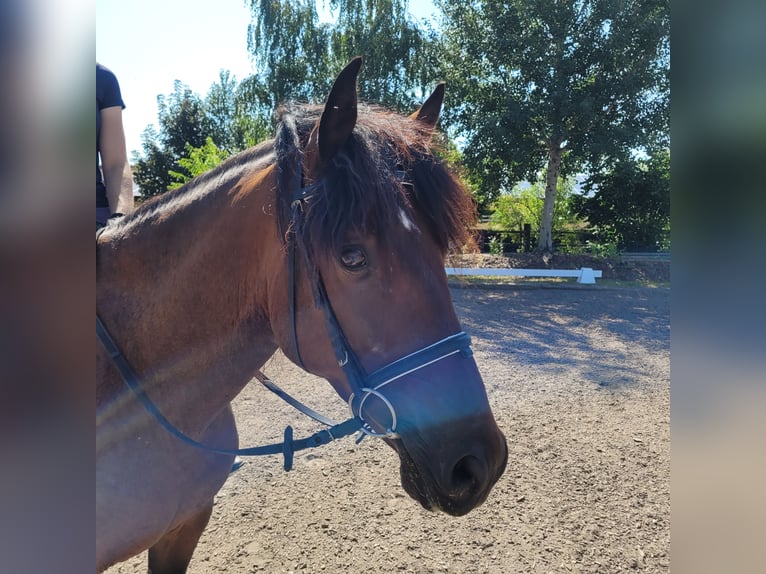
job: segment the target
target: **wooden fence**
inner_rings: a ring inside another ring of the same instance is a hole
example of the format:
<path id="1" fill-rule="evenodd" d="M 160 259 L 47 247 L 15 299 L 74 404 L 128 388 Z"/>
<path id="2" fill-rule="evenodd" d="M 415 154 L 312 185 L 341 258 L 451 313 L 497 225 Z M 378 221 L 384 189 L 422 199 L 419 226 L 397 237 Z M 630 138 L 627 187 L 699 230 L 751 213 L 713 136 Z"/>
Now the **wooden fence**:
<path id="1" fill-rule="evenodd" d="M 492 253 L 494 248 L 496 253 L 527 253 L 535 250 L 538 239 L 531 231 L 531 227 L 528 223 L 523 230 L 499 230 L 479 229 L 475 230 L 475 236 L 480 253 Z M 553 231 L 552 237 L 554 252 L 561 253 L 587 253 L 591 244 L 599 243 L 596 236 L 592 231 L 583 230 L 579 231 Z M 644 256 L 650 253 L 656 253 L 648 249 L 644 249 L 640 255 Z"/>
<path id="2" fill-rule="evenodd" d="M 499 242 L 503 253 L 517 253 L 533 251 L 537 245 L 537 237 L 531 233 L 531 226 L 525 225 L 524 230 L 493 230 L 481 229 L 475 230 L 478 247 L 481 253 L 492 253 L 492 243 Z M 589 241 L 595 241 L 595 236 L 592 232 L 584 231 L 553 231 L 552 236 L 554 251 L 561 252 L 577 249 L 581 251 L 585 249 Z"/>

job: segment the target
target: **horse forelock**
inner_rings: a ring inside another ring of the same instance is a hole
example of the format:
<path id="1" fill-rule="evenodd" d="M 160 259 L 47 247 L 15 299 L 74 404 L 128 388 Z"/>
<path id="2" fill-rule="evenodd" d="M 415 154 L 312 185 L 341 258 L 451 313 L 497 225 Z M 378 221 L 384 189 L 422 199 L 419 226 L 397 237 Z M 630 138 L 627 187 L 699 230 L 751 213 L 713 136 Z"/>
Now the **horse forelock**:
<path id="1" fill-rule="evenodd" d="M 392 241 L 403 231 L 410 232 L 412 220 L 424 221 L 431 235 L 445 254 L 449 248 L 462 246 L 470 240 L 470 228 L 475 221 L 475 203 L 460 182 L 434 153 L 433 131 L 415 121 L 373 106 L 361 106 L 356 126 L 348 141 L 323 169 L 317 182 L 301 182 L 300 162 L 303 158 L 299 147 L 306 146 L 309 135 L 323 109 L 317 106 L 281 108 L 275 146 L 279 174 L 278 181 L 281 210 L 281 231 L 286 231 L 289 224 L 290 202 L 301 185 L 311 184 L 304 207 L 302 230 L 305 243 L 313 249 L 328 255 L 335 253 L 350 234 L 375 234 L 379 240 Z"/>

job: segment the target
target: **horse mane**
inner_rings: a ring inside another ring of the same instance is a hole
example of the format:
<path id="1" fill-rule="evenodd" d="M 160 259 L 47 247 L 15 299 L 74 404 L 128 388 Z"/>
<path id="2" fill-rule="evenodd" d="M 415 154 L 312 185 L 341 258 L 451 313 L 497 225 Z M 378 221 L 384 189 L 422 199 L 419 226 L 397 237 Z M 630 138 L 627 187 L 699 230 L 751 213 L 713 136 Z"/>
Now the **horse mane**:
<path id="1" fill-rule="evenodd" d="M 374 234 L 382 243 L 395 237 L 394 226 L 401 226 L 402 211 L 413 222 L 417 213 L 444 254 L 450 249 L 462 247 L 471 241 L 470 229 L 476 221 L 475 203 L 458 179 L 450 173 L 442 161 L 434 153 L 434 131 L 424 124 L 375 106 L 361 106 L 355 127 L 347 142 L 323 170 L 319 180 L 312 182 L 301 181 L 301 149 L 305 148 L 310 133 L 322 112 L 322 106 L 302 105 L 277 110 L 278 126 L 275 146 L 278 180 L 280 230 L 284 237 L 289 225 L 291 203 L 304 184 L 308 186 L 301 229 L 304 244 L 326 253 L 332 250 L 336 254 L 349 233 Z"/>
<path id="2" fill-rule="evenodd" d="M 215 199 L 206 192 L 210 189 L 226 189 L 236 185 L 244 170 L 262 169 L 268 167 L 273 159 L 273 140 L 266 140 L 250 148 L 235 154 L 228 158 L 212 169 L 195 177 L 181 186 L 149 198 L 142 202 L 139 208 L 117 221 L 116 225 L 121 228 L 127 225 L 146 222 L 156 218 L 161 213 L 172 208 L 180 202 L 190 201 L 192 195 L 195 201 L 206 201 L 211 202 Z"/>

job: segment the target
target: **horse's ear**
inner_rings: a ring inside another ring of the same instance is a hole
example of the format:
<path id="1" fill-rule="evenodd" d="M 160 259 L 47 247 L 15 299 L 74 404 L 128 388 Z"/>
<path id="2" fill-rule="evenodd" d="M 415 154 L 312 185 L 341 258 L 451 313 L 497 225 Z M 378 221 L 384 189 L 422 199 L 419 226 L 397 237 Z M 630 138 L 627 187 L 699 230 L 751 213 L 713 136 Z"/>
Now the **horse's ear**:
<path id="1" fill-rule="evenodd" d="M 359 56 L 351 61 L 339 74 L 334 83 L 326 102 L 325 107 L 320 119 L 318 134 L 318 143 L 321 161 L 325 162 L 331 159 L 348 139 L 355 125 L 357 117 L 357 94 L 356 81 L 363 59 Z"/>
<path id="2" fill-rule="evenodd" d="M 410 115 L 411 119 L 420 121 L 432 128 L 435 127 L 440 115 L 445 92 L 445 82 L 440 82 L 429 97 L 417 111 Z"/>

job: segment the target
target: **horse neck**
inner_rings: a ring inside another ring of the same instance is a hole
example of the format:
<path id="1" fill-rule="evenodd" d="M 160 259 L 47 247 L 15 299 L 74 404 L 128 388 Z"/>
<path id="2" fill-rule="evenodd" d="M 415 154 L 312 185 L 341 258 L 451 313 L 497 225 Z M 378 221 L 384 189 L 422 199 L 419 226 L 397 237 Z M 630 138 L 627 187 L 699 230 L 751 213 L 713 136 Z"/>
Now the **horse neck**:
<path id="1" fill-rule="evenodd" d="M 125 354 L 139 372 L 160 369 L 162 380 L 211 382 L 225 402 L 234 396 L 276 348 L 268 317 L 269 291 L 283 286 L 269 284 L 278 280 L 284 254 L 277 235 L 273 191 L 275 186 L 273 168 L 255 174 L 245 173 L 233 185 L 195 189 L 193 185 L 183 194 L 144 216 L 140 213 L 115 230 L 98 251 L 97 310 Z"/>

